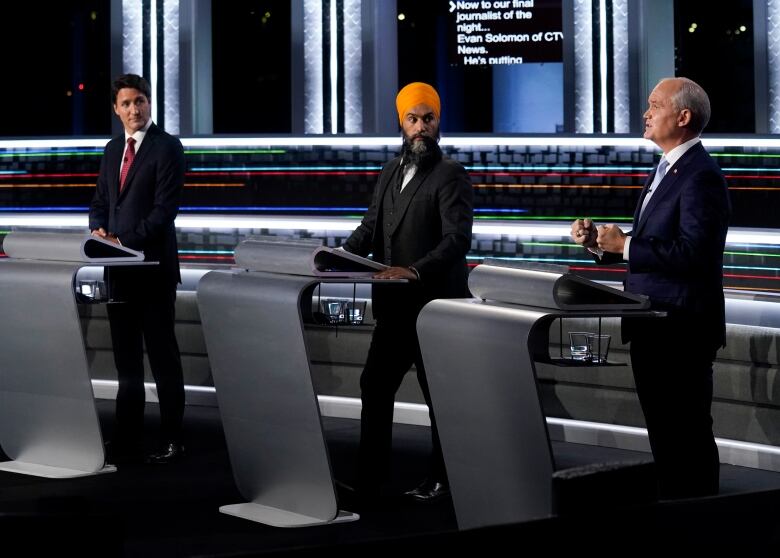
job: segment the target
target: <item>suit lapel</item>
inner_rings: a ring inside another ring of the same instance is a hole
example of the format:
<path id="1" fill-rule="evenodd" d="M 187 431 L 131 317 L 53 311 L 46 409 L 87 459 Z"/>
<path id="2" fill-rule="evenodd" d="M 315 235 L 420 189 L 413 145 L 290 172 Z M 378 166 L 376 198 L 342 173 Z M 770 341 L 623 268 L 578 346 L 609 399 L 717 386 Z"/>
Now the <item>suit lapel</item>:
<path id="1" fill-rule="evenodd" d="M 109 198 L 111 202 L 115 202 L 119 194 L 119 181 L 120 169 L 124 146 L 124 134 L 113 139 L 106 154 L 106 179 L 108 182 L 108 188 Z"/>
<path id="2" fill-rule="evenodd" d="M 395 184 L 396 177 L 400 167 L 400 156 L 390 163 L 391 167 L 389 172 L 385 173 L 387 178 L 380 181 L 378 186 L 379 188 L 377 203 L 377 210 L 380 215 L 383 209 L 383 204 L 387 189 L 391 184 Z"/>
<path id="3" fill-rule="evenodd" d="M 402 221 L 411 201 L 419 189 L 421 185 L 431 172 L 436 165 L 435 165 L 423 171 L 417 170 L 409 183 L 404 189 L 400 196 L 399 204 L 397 208 L 397 214 L 390 231 L 390 235 L 394 234 L 399 225 Z"/>
<path id="4" fill-rule="evenodd" d="M 656 191 L 651 198 L 644 210 L 638 224 L 637 232 L 641 232 L 641 230 L 654 210 L 664 198 L 676 192 L 674 186 L 681 176 L 684 175 L 685 168 L 698 152 L 703 148 L 700 142 L 686 151 L 683 155 L 674 165 L 669 168 L 667 172 L 658 185 Z M 634 219 L 636 220 L 638 216 L 638 208 Z M 638 207 L 641 208 L 641 199 Z"/>
<path id="5" fill-rule="evenodd" d="M 650 173 L 646 179 L 643 189 L 640 194 L 640 196 L 634 212 L 633 221 L 636 225 L 634 228 L 638 230 L 639 222 L 639 217 L 641 210 L 642 205 L 651 185 L 657 171 L 657 167 Z"/>
<path id="6" fill-rule="evenodd" d="M 119 195 L 119 199 L 124 197 L 133 184 L 133 179 L 139 169 L 142 165 L 144 160 L 153 149 L 153 145 L 158 137 L 158 129 L 156 125 L 152 124 L 146 134 L 141 145 L 136 154 L 133 162 L 126 177 L 124 187 Z"/>

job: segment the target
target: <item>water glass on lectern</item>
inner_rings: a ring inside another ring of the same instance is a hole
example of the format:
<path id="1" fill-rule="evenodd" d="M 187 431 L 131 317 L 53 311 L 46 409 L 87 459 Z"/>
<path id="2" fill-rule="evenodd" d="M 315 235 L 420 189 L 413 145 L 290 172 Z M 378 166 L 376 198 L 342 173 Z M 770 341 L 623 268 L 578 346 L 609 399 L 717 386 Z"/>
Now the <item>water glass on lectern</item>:
<path id="1" fill-rule="evenodd" d="M 90 299 L 95 297 L 95 293 L 97 289 L 97 280 L 80 280 L 78 283 L 78 288 L 77 292 L 85 297 L 90 298 Z"/>
<path id="2" fill-rule="evenodd" d="M 569 332 L 571 357 L 573 360 L 584 361 L 590 360 L 591 355 L 588 343 L 588 338 L 589 332 Z"/>
<path id="3" fill-rule="evenodd" d="M 345 322 L 344 305 L 343 301 L 331 299 L 323 300 L 321 304 L 323 312 L 329 324 L 337 324 Z"/>
<path id="4" fill-rule="evenodd" d="M 359 325 L 363 322 L 367 305 L 366 301 L 354 300 L 346 303 L 346 315 L 349 323 L 355 325 Z"/>
<path id="5" fill-rule="evenodd" d="M 592 362 L 597 363 L 606 363 L 611 337 L 612 336 L 603 334 L 601 335 L 592 333 L 588 335 L 588 344 Z"/>

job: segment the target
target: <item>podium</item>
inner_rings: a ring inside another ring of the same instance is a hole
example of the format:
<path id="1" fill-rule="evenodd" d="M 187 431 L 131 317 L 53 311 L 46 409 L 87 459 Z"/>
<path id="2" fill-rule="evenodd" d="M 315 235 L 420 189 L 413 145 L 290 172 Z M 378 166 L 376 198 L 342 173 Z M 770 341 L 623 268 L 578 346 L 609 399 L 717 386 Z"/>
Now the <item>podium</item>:
<path id="1" fill-rule="evenodd" d="M 468 287 L 477 299 L 444 299 L 432 301 L 423 308 L 416 324 L 458 525 L 462 529 L 526 521 L 546 517 L 552 514 L 554 461 L 536 378 L 535 362 L 554 362 L 549 353 L 549 329 L 555 319 L 573 317 L 659 316 L 664 314 L 647 310 L 649 303 L 645 298 L 608 287 L 568 273 L 566 267 L 538 265 L 516 267 L 489 260 L 471 271 Z"/>
<path id="2" fill-rule="evenodd" d="M 74 280 L 79 269 L 89 265 L 154 265 L 142 263 L 143 254 L 82 233 L 52 233 L 12 232 L 5 237 L 3 248 L 9 259 L 1 264 L 0 279 L 0 446 L 12 460 L 0 463 L 0 470 L 52 478 L 70 478 L 114 471 L 115 467 L 106 465 L 104 450 L 93 394 L 83 336 L 76 302 Z"/>
<path id="3" fill-rule="evenodd" d="M 285 527 L 307 526 L 357 520 L 357 514 L 339 510 L 316 394 L 312 383 L 310 363 L 304 336 L 304 318 L 310 316 L 313 290 L 321 282 L 372 282 L 371 276 L 380 264 L 328 249 L 327 269 L 315 263 L 323 249 L 318 241 L 292 241 L 273 238 L 250 238 L 241 243 L 235 251 L 237 270 L 209 272 L 200 280 L 197 293 L 202 325 L 235 482 L 246 502 L 220 507 L 221 512 L 272 526 Z M 345 265 L 339 270 L 336 259 Z"/>

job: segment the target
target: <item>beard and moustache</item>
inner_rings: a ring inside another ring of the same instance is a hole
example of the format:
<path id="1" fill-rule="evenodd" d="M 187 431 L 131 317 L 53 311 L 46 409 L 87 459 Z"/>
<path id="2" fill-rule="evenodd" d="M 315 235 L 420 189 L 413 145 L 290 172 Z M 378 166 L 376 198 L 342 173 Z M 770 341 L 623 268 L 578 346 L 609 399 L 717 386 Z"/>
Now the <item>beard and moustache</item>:
<path id="1" fill-rule="evenodd" d="M 442 151 L 438 144 L 438 132 L 435 138 L 426 135 L 418 136 L 420 140 L 413 140 L 404 134 L 401 154 L 404 166 L 410 165 L 414 165 L 420 170 L 432 167 L 442 158 Z"/>

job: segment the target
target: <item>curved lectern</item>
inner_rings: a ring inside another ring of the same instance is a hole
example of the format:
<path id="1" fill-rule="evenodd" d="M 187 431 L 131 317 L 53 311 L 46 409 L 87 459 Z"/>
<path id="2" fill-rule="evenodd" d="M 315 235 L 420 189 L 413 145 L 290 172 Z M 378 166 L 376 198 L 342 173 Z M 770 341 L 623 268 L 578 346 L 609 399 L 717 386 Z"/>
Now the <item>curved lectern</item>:
<path id="1" fill-rule="evenodd" d="M 249 238 L 236 248 L 235 259 L 238 270 L 209 272 L 200 280 L 197 295 L 202 324 L 221 416 L 235 481 L 241 493 L 250 502 L 220 507 L 221 512 L 273 526 L 290 527 L 324 524 L 359 519 L 356 514 L 338 510 L 336 494 L 305 342 L 302 307 L 310 314 L 313 289 L 321 282 L 371 282 L 370 276 L 383 266 L 345 252 L 322 247 L 318 241 L 294 241 L 274 238 Z"/>
<path id="2" fill-rule="evenodd" d="M 4 239 L 3 248 L 9 259 L 3 262 L 0 272 L 0 437 L 0 446 L 12 460 L 0 463 L 0 470 L 54 478 L 67 478 L 114 471 L 114 466 L 105 466 L 104 448 L 94 401 L 83 337 L 75 297 L 74 281 L 79 268 L 89 265 L 143 265 L 143 254 L 85 234 L 77 233 L 30 233 L 12 232 Z"/>
<path id="3" fill-rule="evenodd" d="M 647 299 L 605 286 L 568 273 L 566 267 L 538 265 L 520 267 L 490 260 L 471 271 L 468 286 L 477 299 L 455 299 L 435 300 L 424 307 L 416 323 L 459 529 L 463 529 L 524 521 L 549 516 L 552 512 L 554 462 L 537 384 L 534 362 L 552 362 L 549 353 L 549 328 L 554 319 L 569 317 L 655 316 L 661 314 L 649 311 Z"/>

